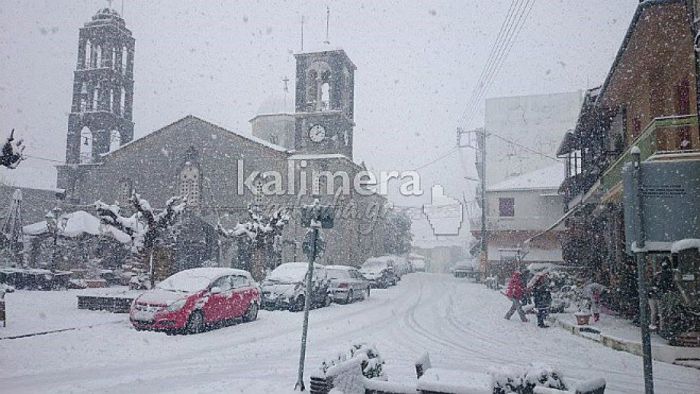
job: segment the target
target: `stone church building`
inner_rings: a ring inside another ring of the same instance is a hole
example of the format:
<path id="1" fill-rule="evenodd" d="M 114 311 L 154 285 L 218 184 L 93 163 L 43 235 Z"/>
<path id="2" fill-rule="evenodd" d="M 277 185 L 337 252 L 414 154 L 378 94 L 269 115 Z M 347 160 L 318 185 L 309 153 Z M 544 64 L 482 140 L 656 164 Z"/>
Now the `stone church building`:
<path id="1" fill-rule="evenodd" d="M 80 29 L 76 69 L 74 73 L 73 98 L 69 115 L 65 164 L 58 166 L 57 186 L 65 190 L 66 203 L 78 206 L 101 200 L 108 203 L 116 201 L 126 208 L 131 190 L 135 190 L 155 208 L 162 207 L 171 196 L 185 196 L 187 200 L 186 224 L 182 235 L 191 260 L 178 268 L 197 266 L 205 260 L 218 261 L 220 265 L 240 266 L 241 252 L 235 242 L 219 239 L 213 229 L 218 222 L 231 227 L 248 219 L 248 206 L 255 205 L 269 211 L 274 207 L 288 207 L 292 213 L 291 221 L 275 244 L 270 266 L 283 262 L 306 259 L 300 248 L 306 230 L 299 225 L 299 205 L 310 203 L 315 198 L 338 207 L 335 228 L 322 231 L 328 247 L 321 263 L 359 265 L 369 256 L 383 254 L 381 209 L 386 209 L 386 200 L 381 195 L 359 192 L 352 187 L 356 175 L 366 169 L 353 161 L 354 97 L 354 65 L 343 49 L 296 54 L 296 87 L 293 108 L 282 99 L 273 98 L 264 103 L 260 112 L 251 119 L 252 137 L 239 134 L 194 116 L 179 119 L 137 140 L 133 140 L 134 123 L 132 117 L 134 80 L 133 75 L 135 41 L 120 15 L 110 9 L 102 9 Z M 312 177 L 312 173 L 323 172 L 332 176 Z M 346 186 L 343 193 L 333 193 L 341 186 Z M 276 189 L 270 194 L 272 185 L 283 186 Z"/>

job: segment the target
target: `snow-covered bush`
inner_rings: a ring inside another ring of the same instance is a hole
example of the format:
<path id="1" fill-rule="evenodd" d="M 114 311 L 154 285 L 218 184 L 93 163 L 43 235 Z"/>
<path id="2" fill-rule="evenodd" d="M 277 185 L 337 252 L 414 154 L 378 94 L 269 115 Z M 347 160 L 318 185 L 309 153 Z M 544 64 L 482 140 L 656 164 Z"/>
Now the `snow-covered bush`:
<path id="1" fill-rule="evenodd" d="M 535 387 L 542 387 L 563 390 L 567 390 L 567 387 L 560 372 L 551 367 L 544 364 L 536 363 L 532 363 L 526 368 L 511 366 L 506 366 L 490 370 L 488 375 L 491 375 L 494 394 L 508 394 L 512 393 L 523 394 L 529 394 L 533 393 Z"/>
<path id="2" fill-rule="evenodd" d="M 320 368 L 321 373 L 325 376 L 330 369 L 335 366 L 355 358 L 359 358 L 361 361 L 361 366 L 362 372 L 365 377 L 370 379 L 375 378 L 386 379 L 383 369 L 384 361 L 374 346 L 363 343 L 355 344 L 345 353 L 339 353 L 333 358 L 323 361 Z"/>

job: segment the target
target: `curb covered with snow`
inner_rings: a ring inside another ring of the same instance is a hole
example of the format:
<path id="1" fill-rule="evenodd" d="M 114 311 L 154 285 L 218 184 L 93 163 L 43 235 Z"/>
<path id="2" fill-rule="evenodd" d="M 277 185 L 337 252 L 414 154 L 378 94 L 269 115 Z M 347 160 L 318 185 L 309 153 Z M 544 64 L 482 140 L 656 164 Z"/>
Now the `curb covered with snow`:
<path id="1" fill-rule="evenodd" d="M 549 320 L 553 323 L 575 335 L 598 342 L 609 348 L 630 353 L 638 356 L 642 356 L 642 350 L 641 343 L 627 339 L 623 339 L 601 333 L 598 329 L 590 326 L 580 326 L 563 320 L 555 316 L 550 316 Z M 657 361 L 700 369 L 700 366 L 696 366 L 691 363 L 685 363 L 679 362 L 679 360 L 700 359 L 700 348 L 685 347 L 681 347 L 666 345 L 652 344 L 652 358 Z"/>

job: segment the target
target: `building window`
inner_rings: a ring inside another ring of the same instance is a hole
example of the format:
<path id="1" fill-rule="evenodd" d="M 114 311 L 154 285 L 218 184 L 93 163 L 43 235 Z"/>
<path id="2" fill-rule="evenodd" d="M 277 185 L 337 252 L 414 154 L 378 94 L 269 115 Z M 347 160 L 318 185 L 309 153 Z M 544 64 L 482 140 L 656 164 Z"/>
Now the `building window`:
<path id="1" fill-rule="evenodd" d="M 129 205 L 129 200 L 132 194 L 132 185 L 130 179 L 122 179 L 119 184 L 117 200 L 120 206 L 125 207 Z"/>
<path id="2" fill-rule="evenodd" d="M 198 167 L 191 162 L 187 161 L 180 173 L 179 180 L 179 187 L 180 195 L 185 198 L 188 206 L 199 206 L 200 202 L 200 172 Z"/>
<path id="3" fill-rule="evenodd" d="M 514 198 L 499 198 L 499 217 L 515 217 L 514 202 Z"/>
<path id="4" fill-rule="evenodd" d="M 264 194 L 263 189 L 263 184 L 262 180 L 257 180 L 255 184 L 255 192 L 254 201 L 255 205 L 260 206 L 262 206 L 263 202 L 263 198 Z"/>

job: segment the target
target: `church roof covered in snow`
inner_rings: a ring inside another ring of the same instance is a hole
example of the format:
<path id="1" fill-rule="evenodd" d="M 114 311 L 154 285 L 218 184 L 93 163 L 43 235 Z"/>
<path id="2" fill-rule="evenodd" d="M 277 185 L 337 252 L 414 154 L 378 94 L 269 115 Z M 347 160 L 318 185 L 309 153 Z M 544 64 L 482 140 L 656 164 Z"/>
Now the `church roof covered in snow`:
<path id="1" fill-rule="evenodd" d="M 563 181 L 565 176 L 563 163 L 558 164 L 543 168 L 521 175 L 510 178 L 496 184 L 488 188 L 487 191 L 500 191 L 523 190 L 552 189 L 557 190 Z"/>
<path id="2" fill-rule="evenodd" d="M 210 126 L 218 130 L 226 133 L 225 135 L 231 136 L 235 138 L 241 138 L 266 147 L 279 152 L 288 152 L 287 148 L 277 145 L 263 139 L 248 135 L 243 135 L 197 117 L 192 115 L 187 115 L 187 116 L 176 121 L 142 137 L 131 141 L 110 152 L 104 154 L 101 156 L 109 156 L 126 149 L 134 145 L 142 143 L 148 140 L 158 134 L 169 131 L 176 125 L 189 123 L 191 125 L 202 124 Z"/>

